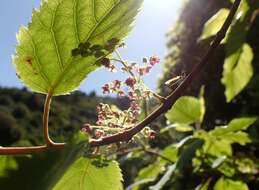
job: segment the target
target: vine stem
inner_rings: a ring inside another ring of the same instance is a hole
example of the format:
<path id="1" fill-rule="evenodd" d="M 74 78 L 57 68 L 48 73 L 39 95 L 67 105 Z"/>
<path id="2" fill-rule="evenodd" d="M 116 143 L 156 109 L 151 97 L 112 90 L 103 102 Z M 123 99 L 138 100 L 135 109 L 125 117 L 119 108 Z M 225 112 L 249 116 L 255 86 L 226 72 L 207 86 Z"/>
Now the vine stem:
<path id="1" fill-rule="evenodd" d="M 235 0 L 228 16 L 223 25 L 215 37 L 207 52 L 204 56 L 199 64 L 195 66 L 188 76 L 184 78 L 184 79 L 180 84 L 170 95 L 166 97 L 165 101 L 154 111 L 147 117 L 143 121 L 139 123 L 134 127 L 130 129 L 120 133 L 113 135 L 101 138 L 102 139 L 94 139 L 90 140 L 90 145 L 93 147 L 108 145 L 113 143 L 122 142 L 127 142 L 132 139 L 132 137 L 141 131 L 144 127 L 148 125 L 171 108 L 177 100 L 183 93 L 200 74 L 204 67 L 208 64 L 209 60 L 214 54 L 215 51 L 220 44 L 220 43 L 224 38 L 234 18 L 240 4 L 241 0 Z"/>
<path id="2" fill-rule="evenodd" d="M 63 143 L 57 143 L 53 142 L 49 136 L 49 130 L 48 128 L 50 107 L 51 103 L 52 95 L 51 93 L 48 93 L 45 100 L 43 118 L 43 129 L 44 139 L 46 144 L 41 146 L 23 147 L 0 147 L 0 155 L 23 155 L 28 154 L 39 153 L 44 152 L 50 149 L 60 149 L 64 148 L 65 144 Z"/>

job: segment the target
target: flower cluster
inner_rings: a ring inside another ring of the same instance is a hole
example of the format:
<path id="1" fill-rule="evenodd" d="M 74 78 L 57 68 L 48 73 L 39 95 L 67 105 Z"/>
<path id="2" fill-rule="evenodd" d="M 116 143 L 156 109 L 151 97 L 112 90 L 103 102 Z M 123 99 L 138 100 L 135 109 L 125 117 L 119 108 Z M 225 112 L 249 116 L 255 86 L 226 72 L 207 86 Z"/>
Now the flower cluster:
<path id="1" fill-rule="evenodd" d="M 154 66 L 160 62 L 160 60 L 157 56 L 153 56 L 149 58 L 143 58 L 142 64 L 132 63 L 122 60 L 119 55 L 119 59 L 113 59 L 103 58 L 100 62 L 104 67 L 113 72 L 119 70 L 128 76 L 123 80 L 115 80 L 102 86 L 102 90 L 104 95 L 111 94 L 115 94 L 119 97 L 125 97 L 129 99 L 130 103 L 128 109 L 123 111 L 116 107 L 101 103 L 97 106 L 98 118 L 95 126 L 87 124 L 84 127 L 84 131 L 92 136 L 92 138 L 98 139 L 107 136 L 121 132 L 134 126 L 139 120 L 141 112 L 141 106 L 144 100 L 145 102 L 154 95 L 152 91 L 146 87 L 142 78 L 144 76 L 148 74 Z M 144 129 L 142 133 L 150 139 L 155 139 L 155 133 L 151 130 Z M 120 63 L 122 66 L 115 66 L 116 63 Z"/>

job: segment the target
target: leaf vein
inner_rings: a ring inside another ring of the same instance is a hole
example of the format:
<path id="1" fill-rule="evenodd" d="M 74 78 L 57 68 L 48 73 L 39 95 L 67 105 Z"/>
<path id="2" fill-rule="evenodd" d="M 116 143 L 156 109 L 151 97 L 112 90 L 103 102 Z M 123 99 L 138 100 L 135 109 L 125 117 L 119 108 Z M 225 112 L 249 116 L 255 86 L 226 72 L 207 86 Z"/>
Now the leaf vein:
<path id="1" fill-rule="evenodd" d="M 77 12 L 78 4 L 78 0 L 74 0 L 73 11 L 73 17 L 74 27 L 75 35 L 77 42 L 78 45 L 80 43 L 80 39 L 78 29 L 79 25 L 78 27 L 77 17 L 78 18 Z"/>
<path id="2" fill-rule="evenodd" d="M 54 11 L 54 15 L 52 12 L 51 28 L 50 30 L 51 32 L 52 39 L 54 43 L 55 49 L 57 55 L 58 61 L 59 66 L 61 71 L 63 70 L 63 64 L 61 58 L 60 51 L 59 47 L 57 43 L 57 39 L 55 33 L 53 29 L 55 24 L 56 16 L 57 11 L 59 7 L 60 6 L 62 1 L 59 1 Z"/>
<path id="3" fill-rule="evenodd" d="M 90 38 L 92 35 L 96 30 L 101 23 L 105 21 L 105 20 L 112 12 L 116 7 L 120 4 L 121 0 L 119 2 L 114 4 L 101 18 L 99 22 L 96 23 L 96 24 L 89 33 L 85 39 L 84 42 L 87 42 Z"/>
<path id="4" fill-rule="evenodd" d="M 96 24 L 89 33 L 85 40 L 83 41 L 86 42 L 87 42 L 97 28 L 105 19 L 108 16 L 112 13 L 112 9 L 113 10 L 119 5 L 121 1 L 118 1 L 120 2 L 114 4 L 104 15 L 100 20 L 100 22 L 96 23 Z M 62 72 L 66 72 L 71 66 L 73 62 L 74 58 L 75 57 L 70 57 L 70 60 L 69 58 L 68 62 L 63 70 L 64 71 Z M 58 79 L 56 81 L 53 87 L 52 88 L 53 91 L 62 79 L 64 76 L 64 74 L 62 73 Z"/>
<path id="5" fill-rule="evenodd" d="M 86 176 L 88 168 L 89 168 L 90 162 L 88 162 L 86 166 L 84 172 L 83 170 L 83 175 L 81 177 L 79 187 L 80 185 L 79 189 L 80 187 L 80 190 L 84 188 L 82 188 L 84 181 L 84 179 Z"/>
<path id="6" fill-rule="evenodd" d="M 47 76 L 44 71 L 41 67 L 42 64 L 41 63 L 38 57 L 36 46 L 35 42 L 33 38 L 27 29 L 26 31 L 28 35 L 31 39 L 31 42 L 34 54 L 35 60 L 36 60 L 36 64 L 38 68 L 40 75 L 45 82 L 49 85 L 50 85 L 50 82 Z"/>
<path id="7" fill-rule="evenodd" d="M 119 25 L 122 24 L 122 23 L 117 24 L 119 23 L 117 21 L 121 19 L 119 19 L 110 24 L 110 26 L 108 26 L 108 27 L 104 29 L 100 32 L 95 35 L 93 35 L 93 38 L 96 38 L 97 36 L 101 35 L 111 29 L 115 26 Z M 125 23 L 132 19 L 133 18 L 128 17 L 130 18 L 126 19 L 124 18 L 127 18 L 126 15 L 123 15 L 123 19 L 124 19 L 126 20 L 122 20 L 124 21 L 122 22 Z"/>
<path id="8" fill-rule="evenodd" d="M 96 7 L 95 0 L 92 0 L 92 10 L 95 22 L 95 23 L 99 23 L 98 22 L 96 14 Z"/>

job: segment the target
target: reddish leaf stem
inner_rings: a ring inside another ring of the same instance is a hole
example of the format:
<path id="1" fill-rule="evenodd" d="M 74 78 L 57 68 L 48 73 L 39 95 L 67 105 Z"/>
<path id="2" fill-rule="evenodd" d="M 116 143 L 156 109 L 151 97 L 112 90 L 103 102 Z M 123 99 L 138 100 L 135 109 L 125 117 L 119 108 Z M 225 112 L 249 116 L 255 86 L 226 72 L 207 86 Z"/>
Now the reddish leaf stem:
<path id="1" fill-rule="evenodd" d="M 66 145 L 63 143 L 54 143 L 49 136 L 48 124 L 49 122 L 49 116 L 51 100 L 52 96 L 51 93 L 48 93 L 45 100 L 43 118 L 43 130 L 44 138 L 46 145 L 39 146 L 25 147 L 0 147 L 0 155 L 23 155 L 28 154 L 39 153 L 44 152 L 50 149 L 60 149 L 64 147 Z"/>
<path id="2" fill-rule="evenodd" d="M 64 147 L 65 144 L 63 143 L 56 143 L 52 141 L 49 135 L 49 126 L 48 128 L 49 120 L 49 115 L 51 102 L 52 98 L 52 94 L 50 93 L 48 93 L 46 97 L 44 106 L 43 121 L 43 129 L 44 139 L 47 146 L 48 147 L 62 147 L 60 148 Z"/>

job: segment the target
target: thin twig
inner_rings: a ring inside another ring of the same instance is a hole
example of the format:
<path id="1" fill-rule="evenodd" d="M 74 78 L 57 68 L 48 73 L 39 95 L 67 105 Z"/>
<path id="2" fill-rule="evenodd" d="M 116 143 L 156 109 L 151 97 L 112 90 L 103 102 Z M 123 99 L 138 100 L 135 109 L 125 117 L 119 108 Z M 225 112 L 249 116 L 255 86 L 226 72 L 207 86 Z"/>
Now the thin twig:
<path id="1" fill-rule="evenodd" d="M 117 55 L 118 59 L 113 59 L 119 62 L 127 69 L 129 68 L 129 66 L 126 61 L 124 61 L 122 57 L 118 51 L 116 49 L 115 54 Z M 135 77 L 134 73 L 130 70 L 128 70 L 129 73 L 134 79 Z"/>
<path id="2" fill-rule="evenodd" d="M 101 146 L 123 141 L 127 142 L 135 135 L 139 132 L 146 126 L 148 125 L 160 116 L 166 112 L 173 106 L 176 101 L 191 84 L 201 73 L 202 69 L 207 65 L 209 60 L 213 55 L 215 51 L 220 44 L 220 43 L 224 38 L 232 22 L 240 4 L 241 0 L 235 0 L 230 12 L 222 27 L 217 34 L 215 38 L 207 52 L 199 64 L 193 68 L 191 72 L 175 90 L 167 97 L 165 102 L 162 104 L 146 118 L 141 122 L 134 127 L 121 133 L 116 134 L 96 140 L 92 139 L 89 144 L 93 147 Z"/>

